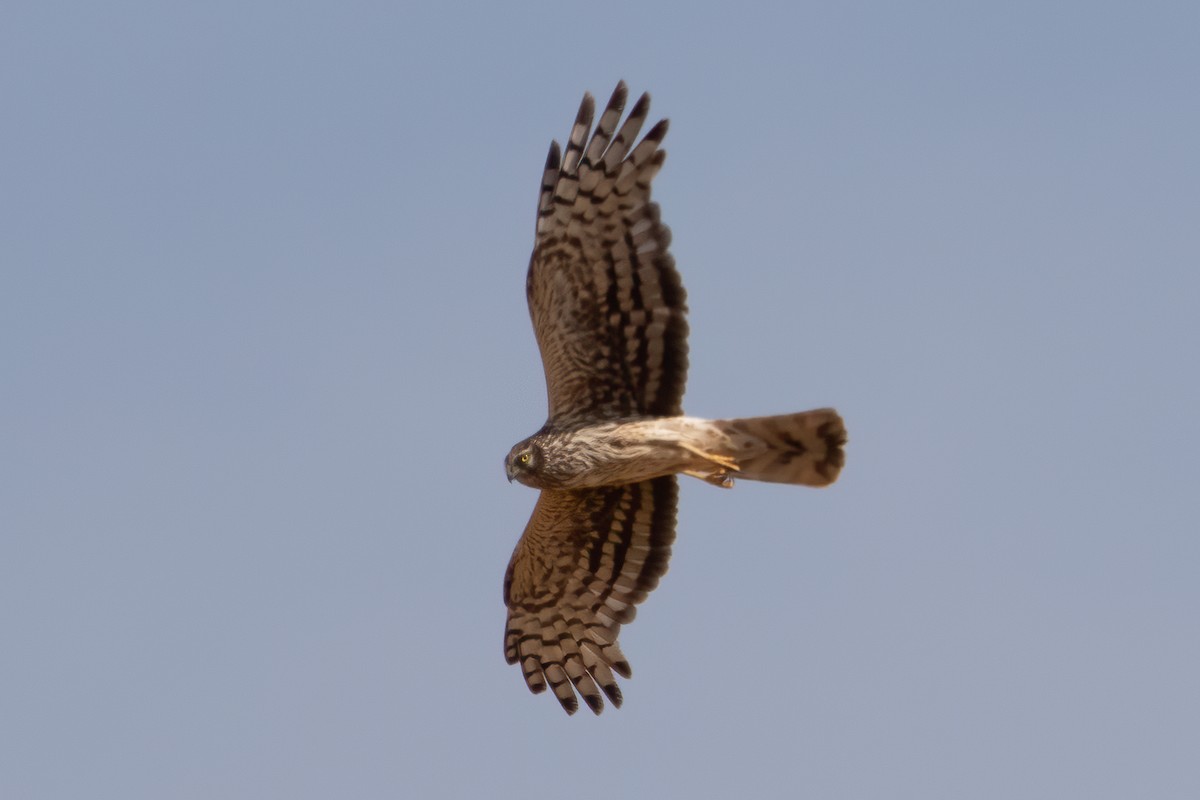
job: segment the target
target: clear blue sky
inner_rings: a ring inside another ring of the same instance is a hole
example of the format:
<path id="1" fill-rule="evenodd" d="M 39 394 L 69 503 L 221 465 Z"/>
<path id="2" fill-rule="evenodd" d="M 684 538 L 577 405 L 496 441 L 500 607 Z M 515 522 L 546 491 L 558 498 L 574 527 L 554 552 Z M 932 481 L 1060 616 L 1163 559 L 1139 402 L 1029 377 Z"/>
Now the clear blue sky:
<path id="1" fill-rule="evenodd" d="M 0 793 L 8 798 L 500 797 L 1200 798 L 1200 369 L 1200 8 L 1194 3 L 489 4 L 52 2 L 17 2 L 0 11 Z M 740 483 L 732 493 L 685 480 L 672 570 L 622 637 L 634 670 L 623 710 L 567 718 L 550 697 L 532 697 L 501 655 L 503 569 L 536 495 L 503 479 L 502 456 L 544 420 L 544 387 L 522 293 L 547 142 L 565 137 L 584 89 L 605 98 L 620 77 L 673 121 L 656 187 L 692 307 L 690 414 L 734 417 L 836 405 L 852 435 L 843 479 L 828 491 Z"/>

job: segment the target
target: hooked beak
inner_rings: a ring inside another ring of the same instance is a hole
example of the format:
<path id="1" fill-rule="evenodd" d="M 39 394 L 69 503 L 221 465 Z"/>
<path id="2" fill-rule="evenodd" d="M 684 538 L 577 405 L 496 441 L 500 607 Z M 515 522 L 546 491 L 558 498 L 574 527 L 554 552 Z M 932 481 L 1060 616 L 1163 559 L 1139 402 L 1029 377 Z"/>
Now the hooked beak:
<path id="1" fill-rule="evenodd" d="M 506 461 L 505 466 L 506 475 L 509 483 L 513 482 L 516 476 L 516 471 L 511 461 Z"/>

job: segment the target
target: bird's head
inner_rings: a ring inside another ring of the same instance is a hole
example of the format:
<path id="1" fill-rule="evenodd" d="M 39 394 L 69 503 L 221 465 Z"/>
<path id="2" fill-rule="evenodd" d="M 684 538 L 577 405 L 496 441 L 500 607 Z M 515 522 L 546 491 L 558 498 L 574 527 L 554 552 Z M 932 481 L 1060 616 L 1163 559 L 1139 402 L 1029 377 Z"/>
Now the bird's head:
<path id="1" fill-rule="evenodd" d="M 514 446 L 507 456 L 505 462 L 505 469 L 509 482 L 516 480 L 525 485 L 541 489 L 540 472 L 543 463 L 541 446 L 528 439 Z"/>

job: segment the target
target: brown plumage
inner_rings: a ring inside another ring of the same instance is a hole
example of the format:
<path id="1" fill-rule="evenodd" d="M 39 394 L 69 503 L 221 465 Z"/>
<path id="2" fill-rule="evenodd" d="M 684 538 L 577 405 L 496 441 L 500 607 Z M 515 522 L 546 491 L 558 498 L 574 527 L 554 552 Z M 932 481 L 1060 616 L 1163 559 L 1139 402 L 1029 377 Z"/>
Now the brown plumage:
<path id="1" fill-rule="evenodd" d="M 545 427 L 513 448 L 505 461 L 508 478 L 542 490 L 534 512 L 512 556 L 503 588 L 508 612 L 504 657 L 519 665 L 531 692 L 551 689 L 568 714 L 578 709 L 577 693 L 598 714 L 606 697 L 618 707 L 622 697 L 613 675 L 630 678 L 630 668 L 617 642 L 618 634 L 666 570 L 675 531 L 678 472 L 729 488 L 735 478 L 815 486 L 832 484 L 843 465 L 846 436 L 840 417 L 831 409 L 748 419 L 708 420 L 683 416 L 681 404 L 687 369 L 686 296 L 668 249 L 670 234 L 650 196 L 651 181 L 663 164 L 666 120 L 660 121 L 634 146 L 649 111 L 649 95 L 643 94 L 618 129 L 628 92 L 621 81 L 592 132 L 594 99 L 586 93 L 563 153 L 552 142 L 542 181 L 534 249 L 527 277 L 527 299 L 546 375 L 549 413 Z"/>

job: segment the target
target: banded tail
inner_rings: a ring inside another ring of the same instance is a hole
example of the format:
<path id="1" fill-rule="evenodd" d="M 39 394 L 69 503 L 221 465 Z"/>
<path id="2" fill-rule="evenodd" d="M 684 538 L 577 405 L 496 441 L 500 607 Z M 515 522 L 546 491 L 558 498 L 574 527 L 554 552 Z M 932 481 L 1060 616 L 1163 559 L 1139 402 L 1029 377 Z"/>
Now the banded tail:
<path id="1" fill-rule="evenodd" d="M 822 487 L 836 480 L 845 460 L 843 448 L 848 439 L 843 421 L 834 409 L 820 409 L 805 412 L 774 416 L 713 421 L 713 425 L 728 439 L 728 449 L 721 448 L 721 454 L 735 460 L 739 470 L 728 474 L 731 478 Z"/>

